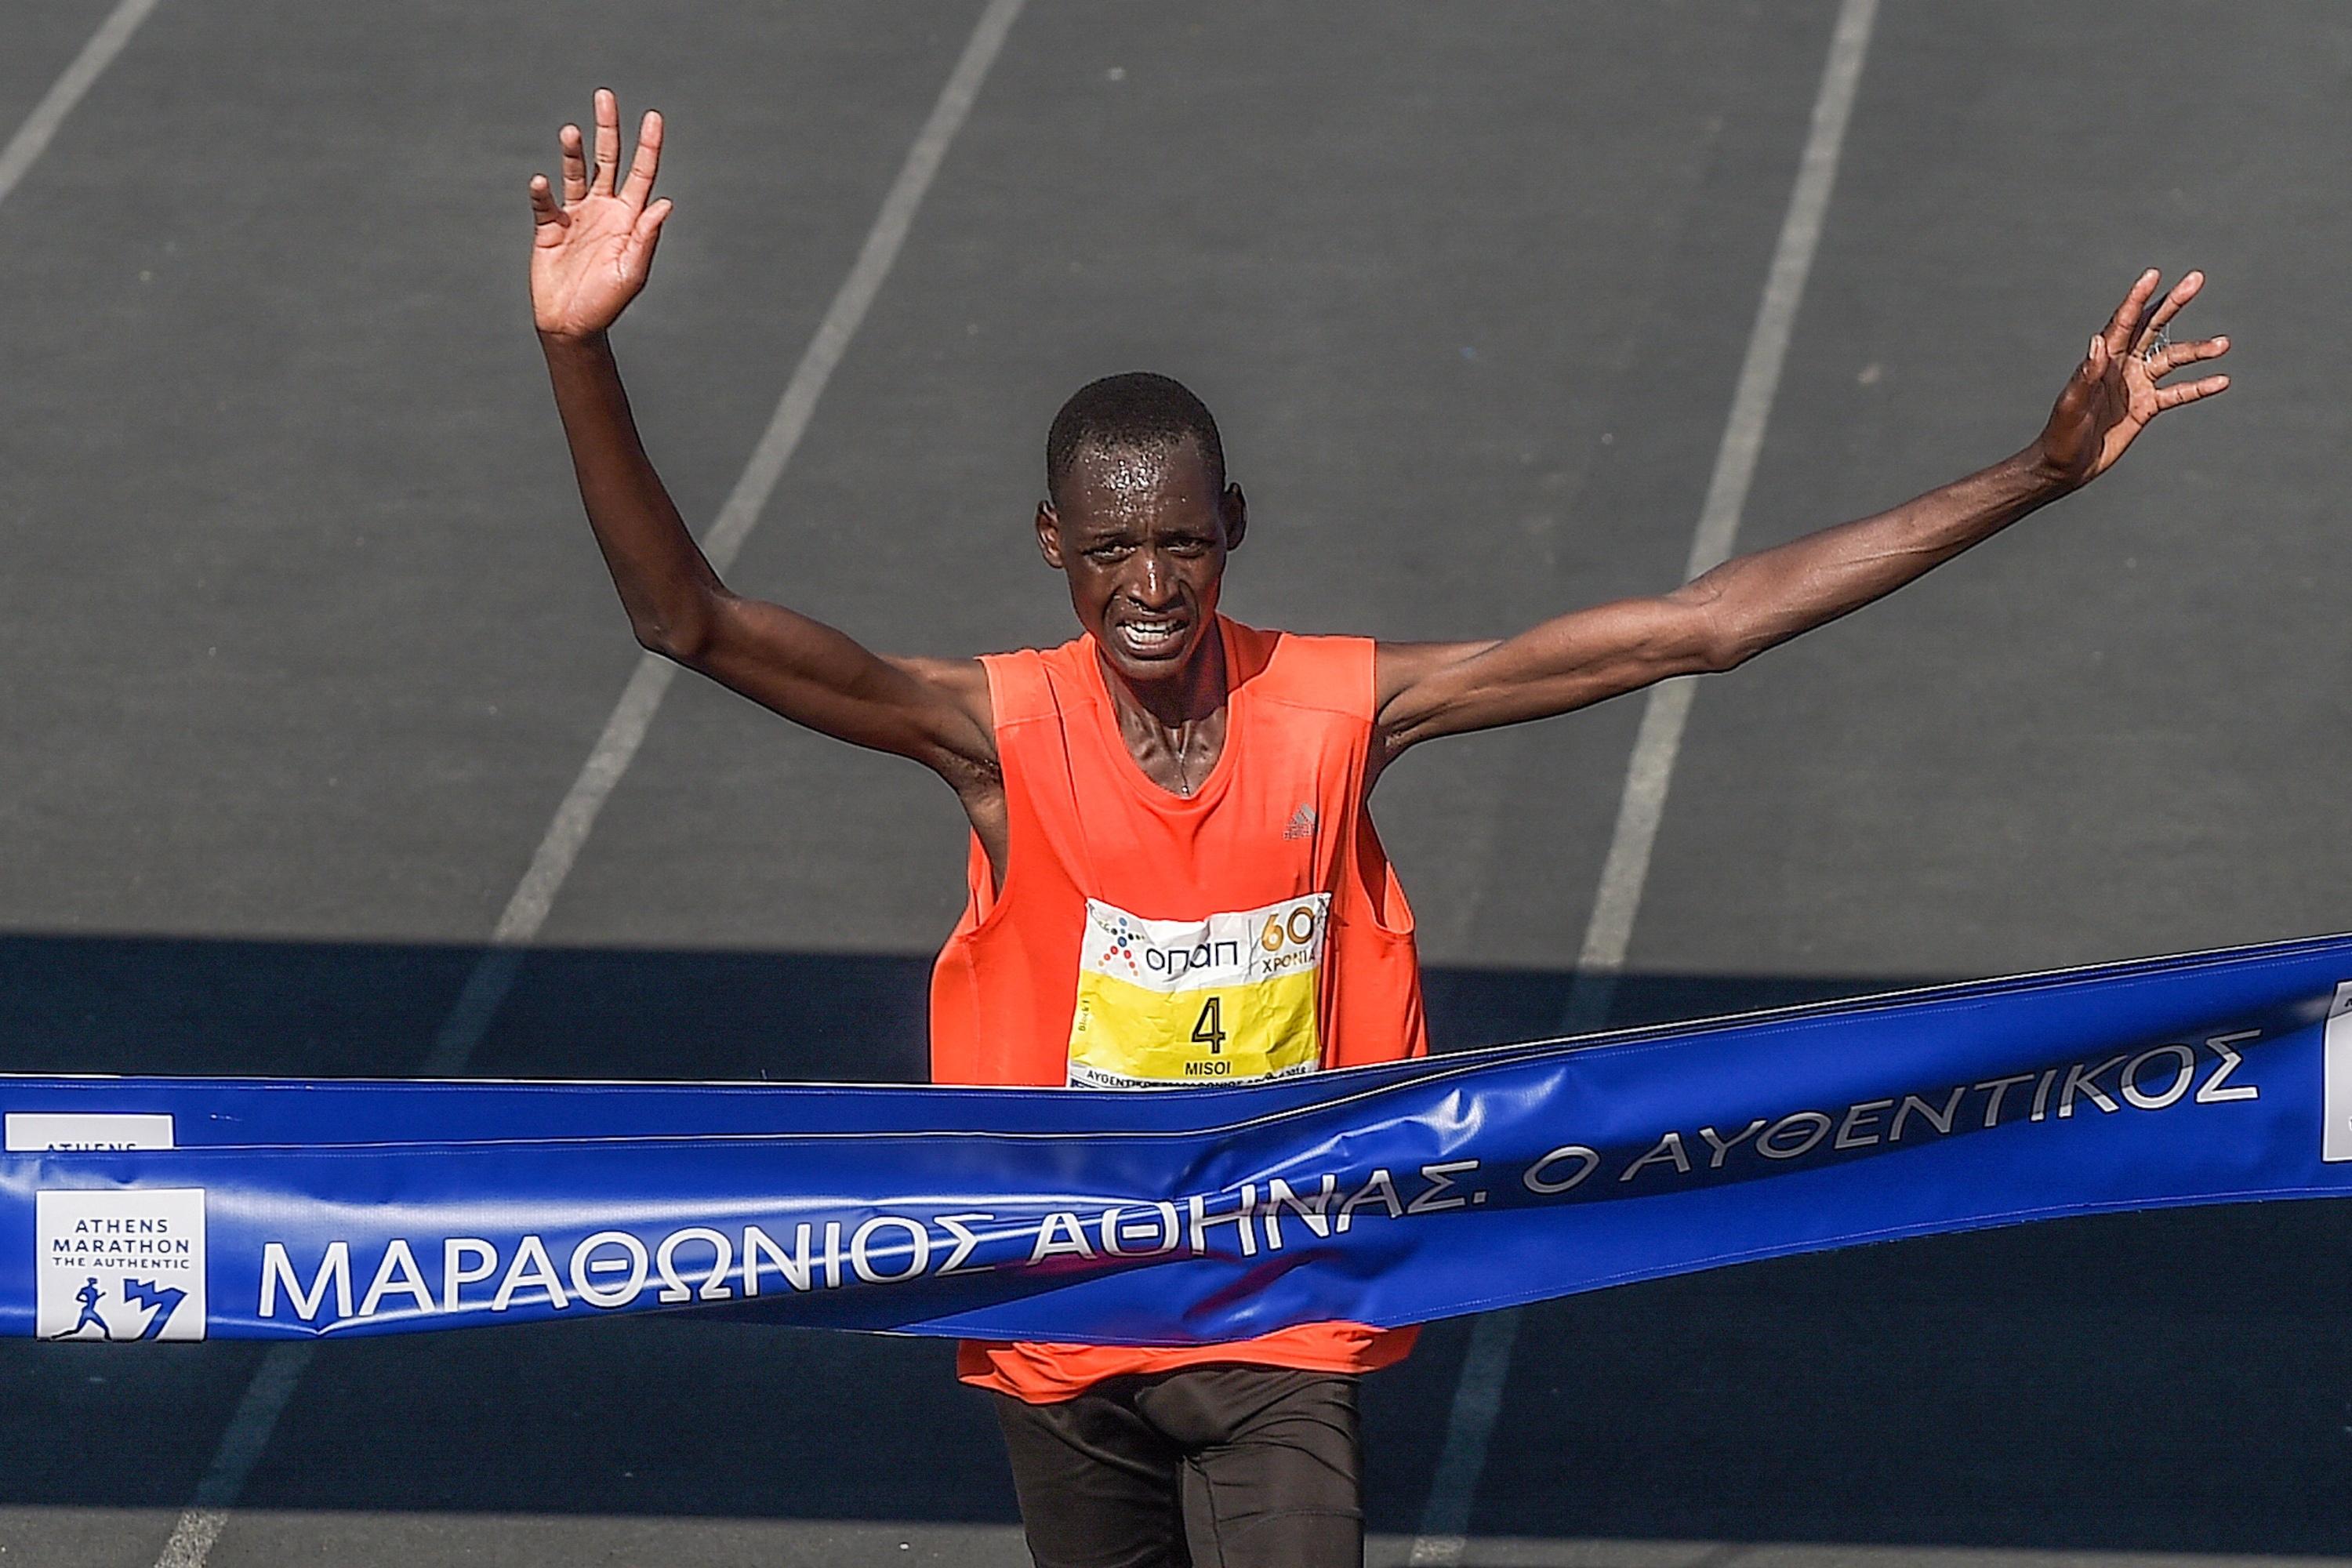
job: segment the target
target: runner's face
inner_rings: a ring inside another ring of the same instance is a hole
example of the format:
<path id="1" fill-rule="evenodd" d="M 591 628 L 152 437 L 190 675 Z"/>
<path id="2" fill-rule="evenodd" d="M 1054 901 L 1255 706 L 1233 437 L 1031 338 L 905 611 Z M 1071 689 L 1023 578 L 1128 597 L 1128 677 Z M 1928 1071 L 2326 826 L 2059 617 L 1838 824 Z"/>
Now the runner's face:
<path id="1" fill-rule="evenodd" d="M 1164 452 L 1137 447 L 1082 448 L 1060 488 L 1059 501 L 1041 505 L 1035 527 L 1046 563 L 1066 573 L 1077 617 L 1119 675 L 1139 684 L 1170 679 L 1184 672 L 1213 626 L 1226 552 L 1239 543 L 1246 515 L 1238 486 L 1216 493 L 1208 466 L 1194 443 L 1188 440 Z"/>

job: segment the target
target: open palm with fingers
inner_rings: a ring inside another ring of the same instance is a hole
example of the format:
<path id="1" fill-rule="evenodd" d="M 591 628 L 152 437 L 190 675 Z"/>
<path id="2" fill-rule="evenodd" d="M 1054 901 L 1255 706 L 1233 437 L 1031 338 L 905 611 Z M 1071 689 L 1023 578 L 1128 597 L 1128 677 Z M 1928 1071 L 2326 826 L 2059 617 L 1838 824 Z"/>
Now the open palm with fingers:
<path id="1" fill-rule="evenodd" d="M 2085 358 L 2061 395 L 2040 439 L 2042 459 L 2052 470 L 2074 484 L 2086 483 L 2111 467 L 2158 414 L 2227 390 L 2229 377 L 2214 374 L 2193 381 L 2162 384 L 2163 377 L 2183 366 L 2221 357 L 2230 346 L 2227 337 L 2174 342 L 2165 329 L 2202 287 L 2203 274 L 2191 270 L 2158 299 L 2159 273 L 2150 268 L 2137 280 L 2105 329 L 2091 339 Z"/>
<path id="2" fill-rule="evenodd" d="M 649 111 L 643 117 L 632 167 L 616 187 L 620 153 L 619 111 L 614 93 L 600 89 L 594 96 L 593 165 L 577 125 L 565 125 L 561 133 L 562 198 L 559 204 L 546 176 L 535 174 L 529 185 L 534 221 L 530 284 L 535 322 L 540 332 L 562 337 L 585 336 L 605 331 L 646 283 L 661 227 L 672 204 L 650 199 L 659 163 L 663 126 L 660 114 Z"/>

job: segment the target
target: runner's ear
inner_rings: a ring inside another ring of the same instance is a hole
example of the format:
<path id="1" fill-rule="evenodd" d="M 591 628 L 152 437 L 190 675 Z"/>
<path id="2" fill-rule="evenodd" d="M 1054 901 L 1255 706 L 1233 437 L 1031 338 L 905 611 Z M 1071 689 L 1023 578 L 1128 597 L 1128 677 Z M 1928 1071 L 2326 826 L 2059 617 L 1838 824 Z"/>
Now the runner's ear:
<path id="1" fill-rule="evenodd" d="M 1050 500 L 1039 502 L 1034 523 L 1037 542 L 1046 564 L 1057 571 L 1064 569 L 1057 515 Z"/>
<path id="2" fill-rule="evenodd" d="M 1238 483 L 1229 483 L 1220 501 L 1220 509 L 1223 522 L 1225 550 L 1229 552 L 1239 546 L 1246 531 L 1246 505 L 1244 494 Z"/>

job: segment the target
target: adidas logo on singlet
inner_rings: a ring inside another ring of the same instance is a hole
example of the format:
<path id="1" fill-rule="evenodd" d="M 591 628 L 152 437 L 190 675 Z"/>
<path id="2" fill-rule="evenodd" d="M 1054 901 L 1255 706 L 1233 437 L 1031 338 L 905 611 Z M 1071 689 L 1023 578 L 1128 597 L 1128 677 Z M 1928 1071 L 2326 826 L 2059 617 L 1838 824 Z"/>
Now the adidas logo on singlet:
<path id="1" fill-rule="evenodd" d="M 1296 810 L 1284 831 L 1283 837 L 1287 840 L 1301 840 L 1312 837 L 1318 824 L 1318 816 L 1311 805 L 1302 804 Z"/>

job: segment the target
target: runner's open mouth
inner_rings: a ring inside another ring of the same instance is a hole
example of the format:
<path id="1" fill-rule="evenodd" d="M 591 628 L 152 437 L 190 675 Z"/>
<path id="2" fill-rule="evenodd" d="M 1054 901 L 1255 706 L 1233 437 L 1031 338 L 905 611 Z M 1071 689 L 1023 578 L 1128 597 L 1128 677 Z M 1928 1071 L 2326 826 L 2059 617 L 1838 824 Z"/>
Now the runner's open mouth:
<path id="1" fill-rule="evenodd" d="M 1172 657 L 1184 647 L 1192 626 L 1187 617 L 1156 617 L 1122 620 L 1113 628 L 1116 638 L 1124 649 L 1136 657 L 1148 659 Z"/>

